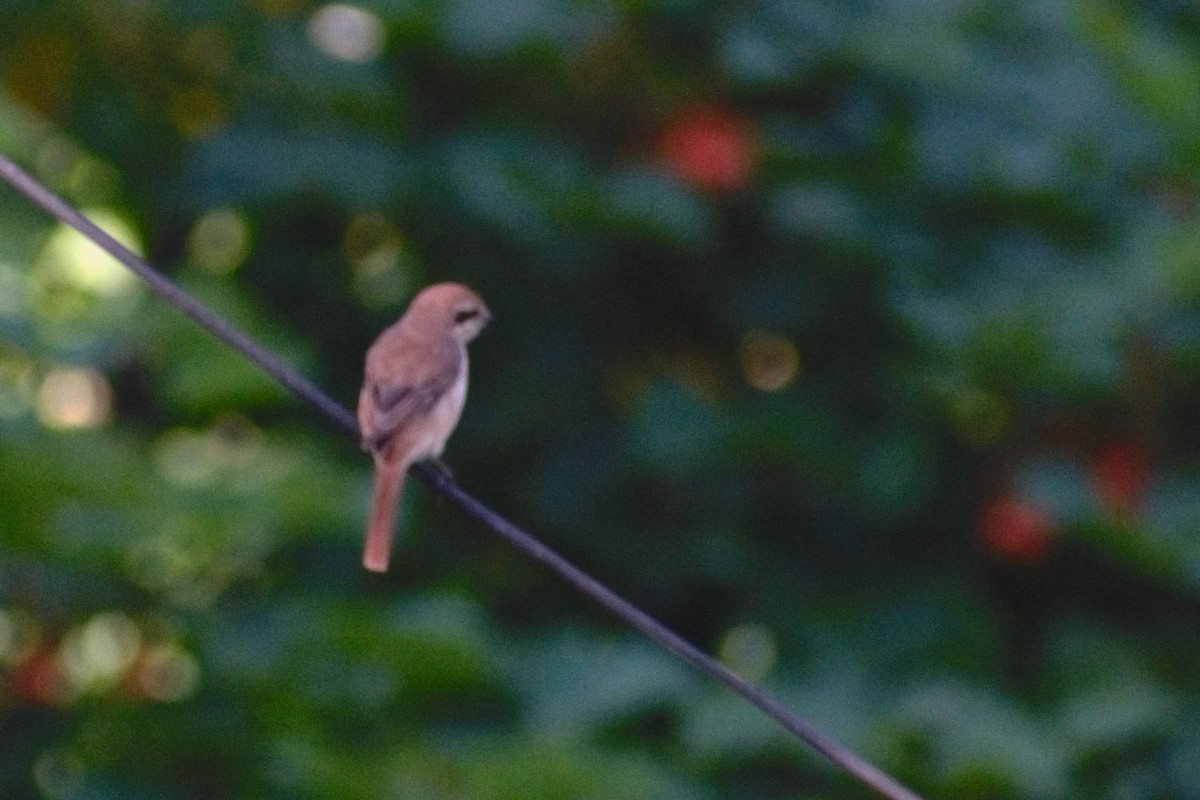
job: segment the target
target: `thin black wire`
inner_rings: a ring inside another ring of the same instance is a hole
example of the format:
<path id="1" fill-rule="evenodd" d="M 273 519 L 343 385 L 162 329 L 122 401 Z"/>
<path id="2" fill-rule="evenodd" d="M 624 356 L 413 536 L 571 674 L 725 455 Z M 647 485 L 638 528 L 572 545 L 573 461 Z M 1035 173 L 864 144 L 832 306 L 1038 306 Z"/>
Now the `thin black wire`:
<path id="1" fill-rule="evenodd" d="M 782 703 L 694 646 L 466 491 L 446 472 L 419 463 L 412 468 L 421 480 L 472 517 L 660 645 L 753 704 L 802 741 L 888 800 L 922 800 L 918 795 L 811 724 L 790 712 Z M 360 432 L 354 415 L 313 384 L 176 285 L 0 153 L 0 175 L 33 204 L 82 233 L 143 279 L 158 295 L 245 356 L 295 394 L 304 399 L 357 437 Z"/>

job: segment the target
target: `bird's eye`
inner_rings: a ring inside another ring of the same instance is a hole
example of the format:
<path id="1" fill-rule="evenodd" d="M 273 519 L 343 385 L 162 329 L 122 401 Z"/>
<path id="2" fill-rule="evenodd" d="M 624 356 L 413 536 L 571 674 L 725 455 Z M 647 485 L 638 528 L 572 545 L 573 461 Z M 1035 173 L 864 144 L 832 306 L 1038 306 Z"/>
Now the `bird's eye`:
<path id="1" fill-rule="evenodd" d="M 455 315 L 455 324 L 461 324 L 470 320 L 478 316 L 480 312 L 478 308 L 470 308 L 468 309 L 459 310 Z"/>

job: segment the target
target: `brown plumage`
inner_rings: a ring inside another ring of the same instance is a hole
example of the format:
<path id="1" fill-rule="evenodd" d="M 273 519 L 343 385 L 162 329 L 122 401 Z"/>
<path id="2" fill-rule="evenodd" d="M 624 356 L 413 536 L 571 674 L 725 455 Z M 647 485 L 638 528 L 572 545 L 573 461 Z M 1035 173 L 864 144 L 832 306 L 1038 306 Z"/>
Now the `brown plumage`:
<path id="1" fill-rule="evenodd" d="M 364 377 L 357 413 L 364 449 L 373 455 L 376 470 L 372 506 L 367 526 L 363 562 L 368 570 L 382 572 L 387 570 L 397 510 L 408 468 L 415 462 L 439 457 L 460 416 L 466 397 L 468 374 L 467 343 L 474 339 L 490 319 L 490 312 L 480 297 L 465 285 L 453 283 L 433 284 L 417 294 L 401 319 L 382 332 L 367 352 Z"/>

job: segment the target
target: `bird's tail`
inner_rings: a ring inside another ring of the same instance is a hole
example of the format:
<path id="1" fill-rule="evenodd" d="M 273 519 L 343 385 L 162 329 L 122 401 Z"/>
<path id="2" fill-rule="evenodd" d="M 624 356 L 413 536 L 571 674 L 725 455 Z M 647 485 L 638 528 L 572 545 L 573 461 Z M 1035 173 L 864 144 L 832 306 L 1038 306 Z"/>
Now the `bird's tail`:
<path id="1" fill-rule="evenodd" d="M 388 566 L 394 531 L 398 504 L 403 491 L 407 469 L 407 464 L 392 465 L 377 463 L 376 467 L 371 510 L 366 531 L 363 564 L 366 569 L 375 572 L 385 572 Z"/>

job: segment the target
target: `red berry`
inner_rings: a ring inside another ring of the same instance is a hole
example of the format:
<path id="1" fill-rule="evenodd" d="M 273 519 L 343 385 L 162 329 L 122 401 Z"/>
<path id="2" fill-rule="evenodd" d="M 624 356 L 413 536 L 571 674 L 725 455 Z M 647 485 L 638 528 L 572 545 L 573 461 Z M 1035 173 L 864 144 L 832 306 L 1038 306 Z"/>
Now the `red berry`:
<path id="1" fill-rule="evenodd" d="M 1016 561 L 1035 562 L 1045 556 L 1054 538 L 1054 525 L 1048 514 L 1041 508 L 1023 499 L 1007 496 L 1000 496 L 990 501 L 985 507 L 979 519 L 979 535 L 985 548 L 996 555 Z"/>
<path id="2" fill-rule="evenodd" d="M 660 137 L 660 153 L 666 165 L 682 180 L 700 190 L 717 192 L 735 190 L 745 186 L 749 180 L 755 158 L 754 138 L 750 125 L 745 119 L 726 109 L 706 106 L 692 109 L 671 122 Z"/>
<path id="3" fill-rule="evenodd" d="M 46 648 L 39 648 L 14 666 L 11 677 L 12 687 L 16 695 L 28 702 L 43 705 L 57 705 L 62 703 L 66 693 L 66 678 L 53 650 Z"/>

